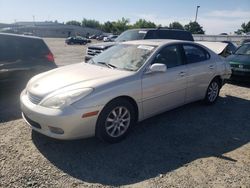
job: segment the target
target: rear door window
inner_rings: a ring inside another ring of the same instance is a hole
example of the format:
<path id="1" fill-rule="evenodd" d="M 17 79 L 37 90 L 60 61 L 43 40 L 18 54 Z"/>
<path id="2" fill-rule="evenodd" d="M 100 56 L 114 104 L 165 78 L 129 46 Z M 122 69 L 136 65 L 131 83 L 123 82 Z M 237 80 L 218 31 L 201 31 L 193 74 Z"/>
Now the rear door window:
<path id="1" fill-rule="evenodd" d="M 23 60 L 31 58 L 40 58 L 45 56 L 49 52 L 48 48 L 44 42 L 40 39 L 35 39 L 23 37 L 11 36 L 0 36 L 0 61 L 12 61 Z"/>
<path id="2" fill-rule="evenodd" d="M 199 46 L 194 45 L 184 44 L 183 47 L 187 63 L 189 64 L 191 63 L 195 63 L 208 60 L 210 57 L 209 53 L 206 50 Z"/>
<path id="3" fill-rule="evenodd" d="M 31 39 L 23 38 L 19 40 L 19 46 L 22 47 L 22 53 L 21 55 L 23 59 L 28 58 L 40 58 L 45 56 L 49 52 L 48 48 L 44 42 L 40 39 Z"/>
<path id="4" fill-rule="evenodd" d="M 20 57 L 18 53 L 19 53 L 19 50 L 16 44 L 16 40 L 14 40 L 10 38 L 7 35 L 7 37 L 2 35 L 1 37 L 0 35 L 0 60 L 1 62 L 6 61 L 14 61 L 15 59 L 19 59 Z"/>

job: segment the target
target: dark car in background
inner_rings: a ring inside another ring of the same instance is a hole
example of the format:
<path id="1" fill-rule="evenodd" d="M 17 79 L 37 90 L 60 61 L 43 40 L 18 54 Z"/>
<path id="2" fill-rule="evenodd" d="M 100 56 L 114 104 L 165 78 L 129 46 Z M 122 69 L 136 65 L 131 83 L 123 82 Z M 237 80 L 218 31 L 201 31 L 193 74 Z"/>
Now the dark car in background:
<path id="1" fill-rule="evenodd" d="M 227 57 L 226 60 L 229 62 L 232 69 L 232 79 L 238 79 L 242 78 L 242 79 L 250 81 L 250 43 L 245 43 L 236 50 L 235 53 Z"/>
<path id="2" fill-rule="evenodd" d="M 80 36 L 76 36 L 74 37 L 68 37 L 65 41 L 66 44 L 70 45 L 75 44 L 86 45 L 86 44 L 91 42 L 91 40 Z"/>
<path id="3" fill-rule="evenodd" d="M 228 44 L 224 50 L 220 55 L 224 57 L 226 57 L 232 54 L 236 51 L 237 47 L 233 42 L 229 41 L 221 41 L 224 43 Z"/>
<path id="4" fill-rule="evenodd" d="M 57 67 L 54 61 L 53 55 L 48 47 L 45 43 L 42 38 L 20 35 L 8 34 L 0 33 L 0 83 L 1 87 L 4 86 L 8 86 L 12 87 L 13 84 L 18 84 L 25 83 L 33 76 L 39 73 L 50 70 Z"/>
<path id="5" fill-rule="evenodd" d="M 103 41 L 106 42 L 114 42 L 115 40 L 118 36 L 119 35 L 109 35 L 108 37 L 104 37 Z"/>
<path id="6" fill-rule="evenodd" d="M 175 29 L 155 28 L 145 28 L 143 29 L 134 29 L 128 30 L 124 32 L 117 37 L 114 42 L 108 42 L 91 45 L 88 47 L 85 59 L 87 61 L 96 55 L 100 54 L 100 53 L 114 45 L 120 43 L 120 42 L 136 40 L 153 39 L 174 39 L 179 40 L 194 41 L 193 37 L 191 33 L 187 31 Z"/>
<path id="7" fill-rule="evenodd" d="M 249 43 L 250 41 L 250 39 L 245 39 L 241 41 L 241 45 L 246 44 L 244 43 Z"/>
<path id="8" fill-rule="evenodd" d="M 96 39 L 97 35 L 92 35 L 87 38 L 91 39 Z"/>
<path id="9" fill-rule="evenodd" d="M 100 36 L 96 36 L 96 40 L 100 40 L 98 41 L 104 40 L 102 39 L 106 36 L 102 35 L 98 35 Z"/>

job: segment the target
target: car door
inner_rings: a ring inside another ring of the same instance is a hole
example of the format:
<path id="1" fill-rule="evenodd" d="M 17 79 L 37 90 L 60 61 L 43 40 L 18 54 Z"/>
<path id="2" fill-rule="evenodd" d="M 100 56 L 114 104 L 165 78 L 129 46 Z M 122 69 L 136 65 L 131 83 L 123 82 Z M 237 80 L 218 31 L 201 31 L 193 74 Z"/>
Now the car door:
<path id="1" fill-rule="evenodd" d="M 187 77 L 187 82 L 188 80 L 187 86 L 186 103 L 187 103 L 198 100 L 203 99 L 205 96 L 206 91 L 209 84 L 215 75 L 216 68 L 216 64 L 215 62 L 210 60 L 210 55 L 205 49 L 200 46 L 193 44 L 183 44 L 183 48 L 185 56 L 187 67 L 188 76 Z"/>
<path id="2" fill-rule="evenodd" d="M 171 45 L 165 47 L 159 51 L 152 63 L 152 64 L 156 63 L 160 63 L 165 64 L 167 68 L 166 72 L 160 73 L 149 73 L 145 72 L 142 79 L 142 103 L 143 105 L 144 119 L 153 115 L 184 104 L 187 83 L 186 76 L 187 69 L 182 58 L 182 56 L 179 45 Z"/>

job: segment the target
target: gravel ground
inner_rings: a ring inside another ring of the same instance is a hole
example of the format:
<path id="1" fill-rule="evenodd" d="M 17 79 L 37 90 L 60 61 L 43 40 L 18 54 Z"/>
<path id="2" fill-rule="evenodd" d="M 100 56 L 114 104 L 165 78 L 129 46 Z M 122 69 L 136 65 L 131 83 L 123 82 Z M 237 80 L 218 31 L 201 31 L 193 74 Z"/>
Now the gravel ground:
<path id="1" fill-rule="evenodd" d="M 242 84 L 238 83 L 227 83 L 222 89 L 220 96 L 216 104 L 211 106 L 204 105 L 200 102 L 192 103 L 141 122 L 123 142 L 111 145 L 101 142 L 94 138 L 72 141 L 59 141 L 51 139 L 31 131 L 21 118 L 18 98 L 20 90 L 16 89 L 7 90 L 0 93 L 0 187 L 114 187 L 118 186 L 133 187 L 240 187 L 250 187 L 250 84 Z M 45 39 L 55 56 L 57 64 L 62 65 L 78 62 L 83 59 L 84 46 L 65 46 L 62 39 Z"/>

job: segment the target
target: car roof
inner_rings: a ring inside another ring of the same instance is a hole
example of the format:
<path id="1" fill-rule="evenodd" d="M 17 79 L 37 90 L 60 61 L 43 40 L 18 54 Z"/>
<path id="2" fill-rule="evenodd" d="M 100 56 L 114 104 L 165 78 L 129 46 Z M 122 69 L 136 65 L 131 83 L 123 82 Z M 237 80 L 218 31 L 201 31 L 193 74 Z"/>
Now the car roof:
<path id="1" fill-rule="evenodd" d="M 168 44 L 176 42 L 178 43 L 180 42 L 195 43 L 191 41 L 188 41 L 177 40 L 167 39 L 148 39 L 146 40 L 136 40 L 123 42 L 123 44 L 141 45 L 145 45 L 160 46 L 166 44 Z"/>
<path id="2" fill-rule="evenodd" d="M 197 41 L 197 42 L 181 40 L 163 39 L 149 39 L 145 40 L 140 40 L 128 41 L 121 43 L 123 44 L 140 45 L 156 46 L 160 46 L 175 43 L 180 43 L 191 44 L 195 44 L 209 50 L 215 52 L 213 53 L 219 54 L 223 51 L 228 44 L 227 43 L 217 42 Z"/>
<path id="3" fill-rule="evenodd" d="M 129 31 L 133 30 L 138 31 L 150 31 L 148 30 L 157 31 L 178 31 L 185 32 L 189 33 L 189 31 L 184 30 L 180 29 L 176 29 L 166 28 L 159 27 L 161 28 L 144 28 L 132 29 L 126 30 Z"/>

